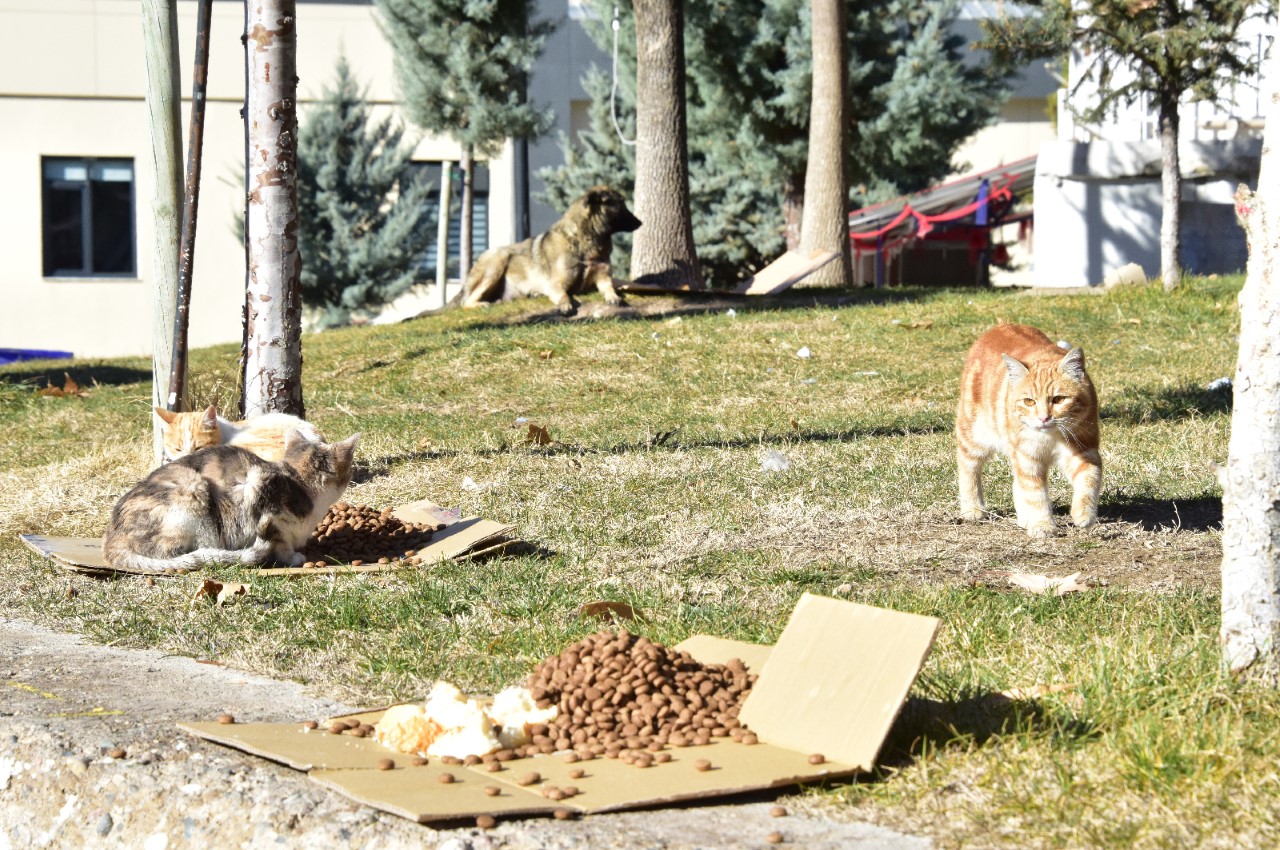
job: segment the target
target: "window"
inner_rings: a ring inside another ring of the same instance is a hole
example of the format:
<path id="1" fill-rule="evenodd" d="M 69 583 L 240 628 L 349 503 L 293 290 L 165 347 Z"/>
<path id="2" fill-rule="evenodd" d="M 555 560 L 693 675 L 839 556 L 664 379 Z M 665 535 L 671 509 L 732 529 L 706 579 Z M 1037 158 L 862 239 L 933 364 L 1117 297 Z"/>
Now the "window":
<path id="1" fill-rule="evenodd" d="M 131 159 L 108 159 L 45 157 L 42 161 L 42 211 L 43 273 L 44 277 L 136 276 L 136 254 L 134 220 L 134 167 Z"/>
<path id="2" fill-rule="evenodd" d="M 417 269 L 420 278 L 432 280 L 436 279 L 436 270 L 439 194 L 442 162 L 414 162 L 415 167 L 422 170 L 422 178 L 435 187 L 427 203 L 434 224 L 428 231 L 424 248 L 417 259 Z M 473 261 L 488 247 L 489 175 L 487 166 L 475 163 L 473 167 L 473 199 L 471 243 Z M 452 169 L 452 181 L 450 201 L 450 217 L 448 235 L 448 273 L 451 280 L 458 277 L 461 236 L 461 204 L 462 172 L 456 162 Z"/>

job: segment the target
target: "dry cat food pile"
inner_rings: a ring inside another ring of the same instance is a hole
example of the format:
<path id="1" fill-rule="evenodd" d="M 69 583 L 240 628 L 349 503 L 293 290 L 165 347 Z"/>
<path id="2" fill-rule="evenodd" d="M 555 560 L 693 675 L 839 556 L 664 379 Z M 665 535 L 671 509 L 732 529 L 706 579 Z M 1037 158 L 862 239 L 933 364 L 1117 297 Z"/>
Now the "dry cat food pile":
<path id="1" fill-rule="evenodd" d="M 589 754 L 616 757 L 622 752 L 639 761 L 651 761 L 649 754 L 670 746 L 706 745 L 713 738 L 729 737 L 746 744 L 756 743 L 756 736 L 742 727 L 737 715 L 756 679 L 737 658 L 724 665 L 702 664 L 683 651 L 678 652 L 623 630 L 619 633 L 603 632 L 592 635 L 539 664 L 528 680 L 531 696 L 539 707 L 557 706 L 556 718 L 532 728 L 531 750 L 544 753 L 570 749 Z"/>
<path id="2" fill-rule="evenodd" d="M 404 522 L 393 515 L 391 509 L 379 509 L 340 502 L 334 504 L 303 547 L 304 567 L 324 567 L 336 563 L 357 566 L 375 563 L 384 564 L 402 560 L 418 564 L 417 552 L 430 542 L 433 534 L 445 526 Z"/>

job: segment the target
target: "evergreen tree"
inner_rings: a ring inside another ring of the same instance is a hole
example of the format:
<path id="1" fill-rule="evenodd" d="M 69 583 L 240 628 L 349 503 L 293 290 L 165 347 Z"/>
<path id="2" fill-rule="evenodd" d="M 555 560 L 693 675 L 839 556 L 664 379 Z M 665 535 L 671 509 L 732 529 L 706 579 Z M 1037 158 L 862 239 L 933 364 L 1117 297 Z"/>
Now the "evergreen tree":
<path id="1" fill-rule="evenodd" d="M 808 0 L 741 0 L 735 3 L 695 3 L 686 5 L 686 45 L 691 207 L 699 261 L 707 278 L 729 286 L 797 243 L 807 158 L 811 43 Z M 1007 87 L 1008 64 L 974 62 L 962 52 L 963 40 L 946 32 L 958 5 L 950 0 L 847 1 L 850 205 L 855 208 L 926 187 L 951 171 L 951 157 L 959 144 L 995 118 Z M 590 75 L 583 82 L 593 99 L 590 129 L 580 134 L 575 149 L 565 139 L 566 165 L 540 174 L 547 181 L 546 201 L 560 208 L 595 182 L 626 188 L 633 184 L 632 153 L 619 142 L 610 116 L 608 76 Z M 633 114 L 634 88 L 633 26 L 628 8 L 620 5 L 618 115 L 625 125 Z M 601 48 L 612 51 L 612 4 L 594 0 L 602 21 L 589 30 Z M 623 133 L 635 138 L 627 123 Z"/>
<path id="2" fill-rule="evenodd" d="M 554 24 L 532 20 L 537 0 L 376 0 L 385 31 L 395 53 L 395 71 L 406 110 L 414 124 L 432 133 L 446 133 L 463 146 L 462 273 L 465 277 L 470 255 L 472 163 L 475 157 L 494 157 L 507 139 L 534 139 L 551 127 L 555 114 L 525 102 L 527 76 Z"/>
<path id="3" fill-rule="evenodd" d="M 305 115 L 298 141 L 300 247 L 302 254 L 302 287 L 304 304 L 320 311 L 323 327 L 343 323 L 354 313 L 389 302 L 415 283 L 414 256 L 420 250 L 434 220 L 427 207 L 431 187 L 410 173 L 410 147 L 402 147 L 403 129 L 389 117 L 374 124 L 368 103 L 345 58 L 339 58 L 333 87 L 325 89 L 317 106 Z"/>
<path id="4" fill-rule="evenodd" d="M 1032 0 L 1024 4 L 1038 8 L 1039 15 L 1017 18 L 1000 18 L 986 23 L 988 46 L 997 54 L 1015 61 L 1064 56 L 1073 46 L 1091 58 L 1076 86 L 1089 80 L 1097 84 L 1097 104 L 1079 112 L 1085 122 L 1098 122 L 1110 114 L 1118 103 L 1131 104 L 1144 95 L 1150 95 L 1157 109 L 1162 155 L 1162 182 L 1161 271 L 1165 291 L 1175 289 L 1181 277 L 1180 201 L 1182 192 L 1178 149 L 1180 100 L 1188 94 L 1197 100 L 1213 101 L 1232 83 L 1258 71 L 1257 60 L 1237 36 L 1241 24 L 1251 16 L 1275 12 L 1276 0 L 1089 0 L 1069 3 Z M 1114 73 L 1122 67 L 1132 72 L 1126 75 Z"/>

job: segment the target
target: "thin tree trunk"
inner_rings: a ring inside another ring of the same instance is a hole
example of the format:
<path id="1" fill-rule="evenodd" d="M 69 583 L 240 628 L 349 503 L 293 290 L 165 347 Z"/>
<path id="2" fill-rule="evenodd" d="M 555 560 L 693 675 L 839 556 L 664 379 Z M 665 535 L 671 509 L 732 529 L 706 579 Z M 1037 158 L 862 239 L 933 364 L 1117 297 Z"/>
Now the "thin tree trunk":
<path id="1" fill-rule="evenodd" d="M 152 405 L 169 408 L 168 390 L 171 370 L 179 256 L 182 187 L 181 156 L 179 49 L 175 0 L 143 0 L 143 27 L 148 111 L 151 142 L 153 188 L 150 214 L 154 222 L 152 265 L 152 360 L 153 370 Z M 159 465 L 163 459 L 163 434 L 160 422 L 155 421 L 153 427 L 154 464 Z"/>
<path id="2" fill-rule="evenodd" d="M 636 97 L 637 109 L 635 210 L 643 224 L 634 236 L 630 273 L 634 279 L 671 287 L 703 288 L 693 238 L 689 201 L 682 0 L 636 0 L 634 5 L 637 60 Z"/>
<path id="3" fill-rule="evenodd" d="M 248 77 L 246 117 L 248 139 L 246 236 L 249 272 L 246 288 L 246 345 L 244 357 L 244 414 L 249 417 L 275 411 L 304 416 L 302 390 L 300 253 L 298 248 L 296 68 L 296 0 L 256 0 L 248 4 L 246 57 Z"/>
<path id="4" fill-rule="evenodd" d="M 472 146 L 465 146 L 462 154 L 461 165 L 463 183 L 461 201 L 459 281 L 466 281 L 472 261 L 472 222 L 474 201 L 473 196 L 473 183 L 474 155 Z"/>
<path id="5" fill-rule="evenodd" d="M 1179 285 L 1182 273 L 1180 232 L 1182 183 L 1178 150 L 1179 122 L 1177 93 L 1161 93 L 1159 122 L 1162 168 L 1162 213 L 1160 243 L 1161 253 L 1161 275 L 1165 292 L 1171 291 Z"/>
<path id="6" fill-rule="evenodd" d="M 804 183 L 803 178 L 797 175 L 789 175 L 784 182 L 783 198 L 784 233 L 787 251 L 793 251 L 798 250 L 800 246 L 804 204 Z"/>
<path id="7" fill-rule="evenodd" d="M 1233 386 L 1233 406 L 1227 466 L 1223 472 L 1222 595 L 1221 635 L 1225 666 L 1234 673 L 1243 673 L 1275 687 L 1280 683 L 1280 268 L 1280 139 L 1280 97 L 1273 91 L 1267 109 L 1265 134 L 1257 194 L 1242 186 L 1236 192 L 1236 211 L 1246 233 L 1249 250 L 1246 282 L 1238 298 L 1241 321 L 1237 366 Z M 1271 72 L 1263 77 L 1275 85 L 1276 61 L 1270 60 Z"/>
<path id="8" fill-rule="evenodd" d="M 819 249 L 838 253 L 838 261 L 827 264 L 808 279 L 809 284 L 833 286 L 850 285 L 852 278 L 848 228 L 846 150 L 846 34 L 843 2 L 839 0 L 812 0 L 812 89 L 808 154 L 800 248 L 805 254 Z"/>
<path id="9" fill-rule="evenodd" d="M 447 290 L 448 278 L 448 235 L 450 222 L 452 161 L 441 162 L 441 180 L 439 192 L 437 227 L 436 281 L 439 292 L 439 302 L 441 310 L 446 307 L 449 299 Z"/>

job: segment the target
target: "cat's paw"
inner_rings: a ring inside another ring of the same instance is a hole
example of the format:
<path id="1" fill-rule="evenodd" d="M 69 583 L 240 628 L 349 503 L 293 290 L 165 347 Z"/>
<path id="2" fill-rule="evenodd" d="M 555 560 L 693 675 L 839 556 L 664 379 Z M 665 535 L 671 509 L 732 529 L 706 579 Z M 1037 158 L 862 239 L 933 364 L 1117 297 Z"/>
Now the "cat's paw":
<path id="1" fill-rule="evenodd" d="M 1053 536 L 1055 529 L 1054 524 L 1052 520 L 1039 520 L 1028 523 L 1025 527 L 1028 536 L 1034 539 L 1044 539 Z"/>
<path id="2" fill-rule="evenodd" d="M 984 509 L 980 507 L 969 507 L 960 509 L 959 516 L 961 520 L 968 521 L 978 521 L 986 518 L 986 513 Z"/>
<path id="3" fill-rule="evenodd" d="M 1079 515 L 1073 514 L 1072 519 L 1073 523 L 1079 528 L 1086 529 L 1096 526 L 1098 523 L 1098 519 L 1096 513 L 1091 513 Z"/>

